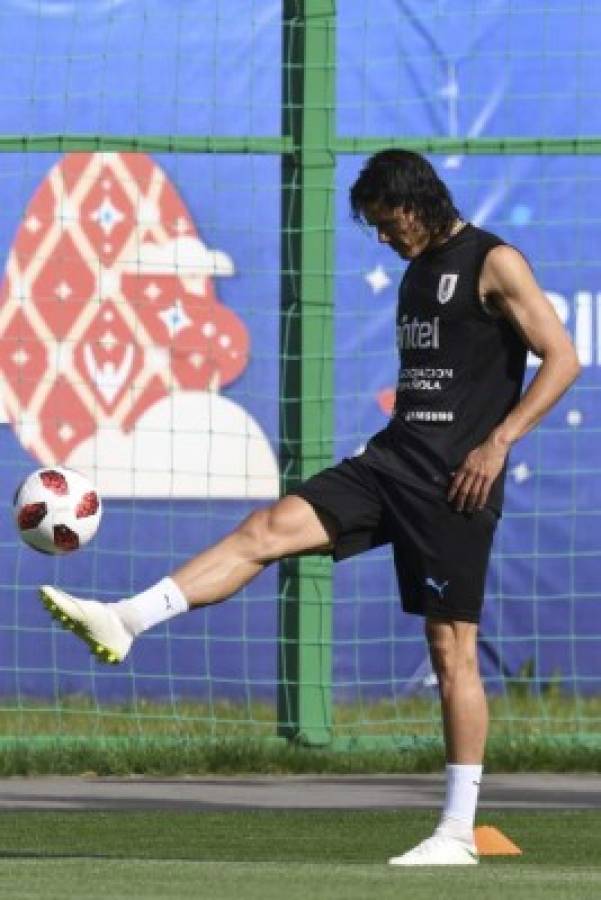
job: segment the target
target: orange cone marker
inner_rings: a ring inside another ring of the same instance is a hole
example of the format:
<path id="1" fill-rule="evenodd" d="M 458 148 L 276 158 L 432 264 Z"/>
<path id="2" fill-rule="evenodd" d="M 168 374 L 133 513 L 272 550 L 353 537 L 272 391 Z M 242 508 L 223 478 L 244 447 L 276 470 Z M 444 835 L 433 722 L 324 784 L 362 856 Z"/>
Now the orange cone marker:
<path id="1" fill-rule="evenodd" d="M 499 830 L 492 826 L 482 825 L 476 827 L 474 831 L 474 838 L 477 849 L 480 856 L 517 856 L 522 855 L 521 849 L 517 846 L 505 835 Z"/>

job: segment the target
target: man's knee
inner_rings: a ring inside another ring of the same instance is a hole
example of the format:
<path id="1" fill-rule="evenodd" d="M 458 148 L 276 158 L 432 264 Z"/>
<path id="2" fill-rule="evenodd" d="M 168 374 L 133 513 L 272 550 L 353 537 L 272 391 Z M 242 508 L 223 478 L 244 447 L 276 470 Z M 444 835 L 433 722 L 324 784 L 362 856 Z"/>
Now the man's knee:
<path id="1" fill-rule="evenodd" d="M 432 665 L 442 688 L 453 684 L 457 678 L 463 678 L 478 677 L 477 638 L 477 626 L 466 623 L 441 621 L 429 619 L 426 624 L 426 633 Z"/>
<path id="2" fill-rule="evenodd" d="M 269 506 L 255 511 L 238 527 L 238 533 L 245 541 L 254 558 L 260 561 L 270 562 L 291 554 L 314 550 L 327 550 L 330 544 L 330 537 L 315 513 L 306 502 L 296 497 L 287 497 Z"/>
<path id="3" fill-rule="evenodd" d="M 266 507 L 252 512 L 240 525 L 237 530 L 238 535 L 244 543 L 246 552 L 258 561 L 268 561 L 277 558 L 277 552 L 282 541 L 281 528 L 277 515 L 273 511 L 273 507 Z"/>

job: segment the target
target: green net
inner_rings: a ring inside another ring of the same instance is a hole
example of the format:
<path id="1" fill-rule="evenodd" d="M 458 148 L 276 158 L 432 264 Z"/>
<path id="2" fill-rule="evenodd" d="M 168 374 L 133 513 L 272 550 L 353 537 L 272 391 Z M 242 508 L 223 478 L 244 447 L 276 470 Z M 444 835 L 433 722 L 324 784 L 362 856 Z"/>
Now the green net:
<path id="1" fill-rule="evenodd" d="M 7 261 L 1 340 L 6 427 L 3 431 L 6 485 L 3 535 L 5 613 L 0 621 L 2 718 L 5 735 L 285 736 L 336 747 L 404 744 L 440 735 L 437 695 L 419 623 L 402 618 L 388 550 L 340 565 L 334 578 L 325 559 L 291 560 L 265 574 L 233 601 L 143 636 L 131 660 L 115 672 L 92 664 L 72 636 L 52 629 L 31 599 L 39 581 L 55 582 L 78 594 L 111 600 L 141 589 L 232 528 L 248 511 L 278 494 L 276 455 L 284 491 L 338 456 L 353 454 L 383 423 L 396 376 L 393 340 L 395 289 L 403 268 L 349 221 L 346 192 L 366 154 L 389 145 L 430 153 L 467 217 L 522 247 L 576 340 L 587 376 L 511 459 L 507 511 L 496 542 L 482 633 L 481 655 L 496 734 L 595 736 L 600 731 L 599 676 L 595 658 L 599 509 L 595 454 L 599 351 L 595 204 L 601 124 L 583 114 L 592 100 L 586 83 L 596 58 L 586 34 L 599 32 L 594 11 L 583 5 L 542 3 L 539 9 L 471 3 L 384 5 L 375 18 L 369 5 L 323 0 L 268 5 L 216 1 L 200 13 L 191 3 L 157 3 L 139 13 L 111 4 L 36 4 L 7 33 L 2 53 L 14 65 L 0 147 L 0 180 L 6 196 L 0 226 Z M 18 543 L 9 518 L 12 487 L 32 468 L 32 454 L 46 464 L 60 459 L 90 472 L 107 500 L 104 525 L 92 549 L 70 559 L 39 560 Z M 145 359 L 120 396 L 117 374 L 129 343 L 142 350 Z M 83 348 L 91 344 L 105 388 L 94 392 Z M 204 367 L 208 340 L 235 339 Z M 76 319 L 102 307 L 123 324 Z M 120 265 L 120 295 L 110 297 L 110 272 Z M 555 48 L 552 37 L 569 21 L 571 38 Z M 92 418 L 88 457 L 78 428 Z M 131 224 L 122 257 L 117 246 L 123 222 Z M 41 343 L 48 354 L 29 371 L 22 354 L 35 361 Z M 72 311 L 89 278 L 86 310 Z M 7 44 L 22 39 L 25 67 Z M 186 338 L 186 318 L 193 319 L 194 341 Z M 78 398 L 88 413 L 71 417 Z M 162 402 L 163 417 L 149 415 Z"/>

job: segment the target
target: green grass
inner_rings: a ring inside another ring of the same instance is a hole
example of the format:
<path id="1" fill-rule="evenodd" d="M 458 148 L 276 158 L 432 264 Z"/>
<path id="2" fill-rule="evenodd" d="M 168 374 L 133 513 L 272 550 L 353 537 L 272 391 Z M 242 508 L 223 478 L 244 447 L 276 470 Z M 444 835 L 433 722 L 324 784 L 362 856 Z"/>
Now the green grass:
<path id="1" fill-rule="evenodd" d="M 103 775 L 137 773 L 162 775 L 248 772 L 269 773 L 381 773 L 441 771 L 444 761 L 437 699 L 419 697 L 367 705 L 337 705 L 332 736 L 345 744 L 345 750 L 309 749 L 277 741 L 274 709 L 271 705 L 218 703 L 211 706 L 190 701 L 171 704 L 140 700 L 134 704 L 98 704 L 88 697 L 72 696 L 53 704 L 3 701 L 0 707 L 0 775 L 96 772 Z M 508 695 L 490 698 L 491 728 L 485 764 L 488 772 L 535 771 L 564 772 L 601 770 L 601 697 L 568 698 L 553 686 L 534 696 L 525 685 L 513 686 Z"/>
<path id="2" fill-rule="evenodd" d="M 392 869 L 385 865 L 386 858 L 407 848 L 430 832 L 435 822 L 434 813 L 418 810 L 321 812 L 264 811 L 183 813 L 7 812 L 0 814 L 0 891 L 3 898 L 62 900 L 73 897 L 97 900 L 206 897 L 215 900 L 305 900 L 309 897 L 329 900 L 359 900 L 408 896 L 420 900 L 460 897 L 523 900 L 558 898 L 585 900 L 601 897 L 601 818 L 596 812 L 482 813 L 481 821 L 499 827 L 521 846 L 524 855 L 518 859 L 485 859 L 478 868 L 436 870 Z"/>
<path id="3" fill-rule="evenodd" d="M 0 740 L 0 776 L 95 773 L 103 776 L 137 774 L 170 776 L 184 774 L 384 774 L 441 772 L 444 767 L 444 753 L 441 741 L 397 749 L 352 750 L 336 752 L 330 750 L 251 740 L 196 741 L 184 739 L 134 739 L 67 738 Z M 488 744 L 485 762 L 487 772 L 599 772 L 601 767 L 600 745 L 575 739 L 566 741 L 534 739 L 519 736 L 503 740 L 491 739 Z"/>
<path id="4" fill-rule="evenodd" d="M 276 732 L 275 706 L 265 703 L 253 702 L 237 704 L 219 700 L 211 704 L 182 700 L 171 703 L 138 699 L 135 703 L 99 704 L 90 696 L 76 695 L 63 697 L 55 702 L 26 700 L 18 702 L 6 699 L 0 700 L 0 733 L 6 736 L 36 736 L 121 737 L 128 736 L 227 739 L 237 737 L 271 738 Z M 601 735 L 601 696 L 579 697 L 564 694 L 557 685 L 550 685 L 541 693 L 533 693 L 528 678 L 511 685 L 505 695 L 490 696 L 491 736 L 496 737 L 513 736 L 518 730 L 521 735 L 531 737 L 562 735 Z M 440 735 L 440 718 L 438 697 L 401 697 L 394 701 L 379 701 L 362 704 L 335 704 L 333 730 L 334 737 L 375 736 L 393 734 L 399 737 L 434 737 Z"/>

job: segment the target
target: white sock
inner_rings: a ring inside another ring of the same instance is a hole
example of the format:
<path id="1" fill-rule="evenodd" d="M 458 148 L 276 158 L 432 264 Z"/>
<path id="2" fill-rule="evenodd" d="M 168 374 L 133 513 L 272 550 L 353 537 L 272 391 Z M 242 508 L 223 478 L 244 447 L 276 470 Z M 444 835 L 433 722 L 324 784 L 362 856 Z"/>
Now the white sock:
<path id="1" fill-rule="evenodd" d="M 473 832 L 478 796 L 482 773 L 482 765 L 467 765 L 447 764 L 446 769 L 447 782 L 445 803 L 437 832 L 442 833 L 472 843 L 473 839 Z"/>
<path id="2" fill-rule="evenodd" d="M 119 616 L 125 626 L 134 637 L 154 626 L 184 612 L 188 611 L 189 607 L 186 599 L 177 585 L 171 578 L 165 577 L 159 582 L 143 592 L 131 598 L 112 604 L 114 610 Z"/>

